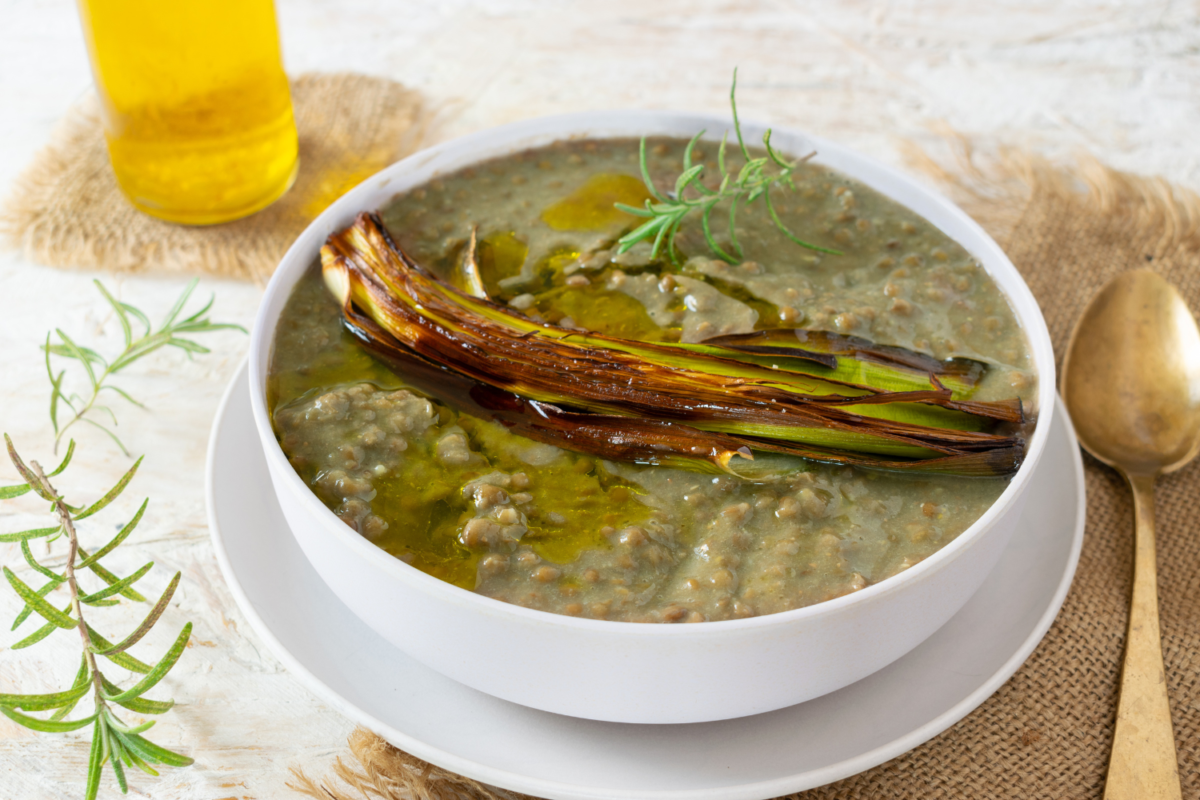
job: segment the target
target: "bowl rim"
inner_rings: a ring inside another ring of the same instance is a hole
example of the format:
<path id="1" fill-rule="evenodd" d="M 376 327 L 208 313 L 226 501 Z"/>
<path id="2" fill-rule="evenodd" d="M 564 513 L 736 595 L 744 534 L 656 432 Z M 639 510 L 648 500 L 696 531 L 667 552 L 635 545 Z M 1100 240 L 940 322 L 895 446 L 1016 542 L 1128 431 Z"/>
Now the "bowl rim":
<path id="1" fill-rule="evenodd" d="M 879 601 L 933 577 L 988 531 L 1022 494 L 1046 446 L 1054 411 L 1055 365 L 1049 333 L 1042 312 L 1024 279 L 996 242 L 975 221 L 943 195 L 893 167 L 841 145 L 787 126 L 766 126 L 753 120 L 739 119 L 747 140 L 757 140 L 770 127 L 774 148 L 785 153 L 804 150 L 794 145 L 801 142 L 817 152 L 812 162 L 838 169 L 928 219 L 930 214 L 960 228 L 952 238 L 966 249 L 996 282 L 1025 333 L 1037 383 L 1037 420 L 1027 442 L 1026 459 L 995 502 L 956 538 L 914 566 L 856 592 L 795 609 L 741 619 L 709 621 L 702 625 L 643 624 L 576 617 L 515 605 L 466 590 L 419 571 L 353 532 L 324 505 L 291 467 L 274 434 L 265 400 L 266 377 L 278 314 L 295 284 L 313 261 L 326 236 L 362 210 L 379 208 L 380 200 L 367 201 L 385 192 L 390 197 L 449 172 L 551 142 L 571 139 L 635 137 L 639 135 L 691 136 L 674 129 L 707 130 L 701 141 L 720 141 L 716 131 L 730 129 L 730 121 L 715 114 L 652 110 L 613 110 L 544 116 L 484 129 L 431 146 L 388 166 L 343 195 L 313 220 L 287 250 L 267 285 L 254 320 L 248 359 L 252 411 L 260 442 L 273 472 L 342 545 L 390 577 L 447 604 L 489 616 L 500 616 L 553 628 L 634 637 L 706 638 L 762 628 L 783 627 L 837 615 L 856 606 Z M 916 194 L 920 208 L 894 197 L 893 192 Z"/>

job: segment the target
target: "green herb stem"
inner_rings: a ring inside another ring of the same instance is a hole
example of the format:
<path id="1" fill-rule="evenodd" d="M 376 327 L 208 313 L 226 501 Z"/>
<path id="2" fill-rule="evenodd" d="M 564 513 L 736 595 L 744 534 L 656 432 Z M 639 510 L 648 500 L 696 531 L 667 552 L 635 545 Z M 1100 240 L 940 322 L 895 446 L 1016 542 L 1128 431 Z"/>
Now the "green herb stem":
<path id="1" fill-rule="evenodd" d="M 69 505 L 49 481 L 50 475 L 58 474 L 64 466 L 47 475 L 36 460 L 26 465 L 5 435 L 9 458 L 25 482 L 24 487 L 50 503 L 60 525 L 48 530 L 51 537 L 65 536 L 68 544 L 66 563 L 60 574 L 37 562 L 23 538 L 22 549 L 29 566 L 49 580 L 41 589 L 33 589 L 5 566 L 2 573 L 26 604 L 13 627 L 20 625 L 31 613 L 48 621 L 39 631 L 14 645 L 14 650 L 35 643 L 58 629 L 76 628 L 83 646 L 79 669 L 70 689 L 46 694 L 0 694 L 0 714 L 34 731 L 53 733 L 73 731 L 91 725 L 93 737 L 85 799 L 95 800 L 104 764 L 109 764 L 123 794 L 128 788 L 123 764 L 136 766 L 149 774 L 158 775 L 151 765 L 186 766 L 193 760 L 154 744 L 141 736 L 154 722 L 126 726 L 113 711 L 116 705 L 141 714 L 162 714 L 172 706 L 172 702 L 142 698 L 174 666 L 191 636 L 191 623 L 186 623 L 170 649 L 154 666 L 143 662 L 124 652 L 157 623 L 180 580 L 177 572 L 156 604 L 134 632 L 115 646 L 97 632 L 85 618 L 84 606 L 105 606 L 118 602 L 110 596 L 120 594 L 140 601 L 145 599 L 129 587 L 148 573 L 151 563 L 122 579 L 100 566 L 96 561 L 119 545 L 142 517 L 145 503 L 130 522 L 121 528 L 116 537 L 90 557 L 79 543 L 77 522 L 104 508 L 128 485 L 141 462 L 135 463 L 108 493 L 87 507 Z M 104 677 L 98 656 L 145 676 L 134 685 L 123 690 Z M 86 567 L 108 584 L 108 588 L 85 594 L 78 583 L 78 573 Z M 94 701 L 93 714 L 75 720 L 64 719 L 89 691 Z M 69 603 L 61 611 L 43 598 L 60 587 L 69 593 Z M 48 719 L 17 711 L 53 711 Z"/>
<path id="2" fill-rule="evenodd" d="M 155 330 L 147 315 L 132 305 L 116 299 L 97 279 L 94 284 L 115 312 L 122 328 L 124 348 L 111 362 L 95 350 L 78 345 L 61 329 L 55 330 L 60 342 L 52 345 L 49 333 L 44 346 L 45 366 L 51 385 L 50 415 L 55 434 L 54 445 L 55 451 L 66 433 L 75 423 L 84 422 L 101 430 L 113 440 L 127 457 L 131 455 L 125 445 L 111 428 L 89 415 L 94 411 L 105 411 L 116 426 L 116 418 L 111 409 L 97 402 L 105 389 L 140 407 L 145 407 L 121 388 L 109 382 L 110 378 L 137 361 L 162 347 L 169 346 L 183 350 L 190 357 L 211 351 L 185 335 L 228 329 L 245 330 L 242 326 L 228 323 L 212 323 L 206 316 L 214 301 L 210 299 L 200 310 L 186 317 L 179 318 L 198 282 L 193 278 L 172 306 L 159 328 Z M 86 373 L 89 387 L 86 398 L 77 394 L 66 395 L 62 387 L 65 370 L 54 373 L 50 356 L 72 359 L 81 363 Z M 71 417 L 61 425 L 59 419 L 59 403 L 70 409 Z M 135 324 L 143 329 L 140 336 L 135 336 Z"/>
<path id="3" fill-rule="evenodd" d="M 99 563 L 126 540 L 146 512 L 145 501 L 114 537 L 90 554 L 80 545 L 76 524 L 106 508 L 129 484 L 141 464 L 140 457 L 107 493 L 88 505 L 69 505 L 49 481 L 68 467 L 76 448 L 72 439 L 60 465 L 47 474 L 36 460 L 25 465 L 8 435 L 4 435 L 8 456 L 24 482 L 11 486 L 0 486 L 0 499 L 16 498 L 31 492 L 49 503 L 59 525 L 0 535 L 0 542 L 17 542 L 29 567 L 47 581 L 38 589 L 30 586 L 5 565 L 0 572 L 24 603 L 12 627 L 14 631 L 34 614 L 46 623 L 11 647 L 17 649 L 32 646 L 60 629 L 76 628 L 82 645 L 79 669 L 70 689 L 46 694 L 0 694 L 0 714 L 36 732 L 61 733 L 92 726 L 92 742 L 85 795 L 86 800 L 96 798 L 103 768 L 108 763 L 123 794 L 129 790 L 124 766 L 135 766 L 148 774 L 158 775 L 152 764 L 182 767 L 193 760 L 155 744 L 141 736 L 154 722 L 125 726 L 114 712 L 115 705 L 140 714 L 162 714 L 174 703 L 142 698 L 176 663 L 191 636 L 191 623 L 186 623 L 168 652 L 153 666 L 127 653 L 159 620 L 179 583 L 180 573 L 174 575 L 163 594 L 134 631 L 114 645 L 86 621 L 84 607 L 104 607 L 119 603 L 116 594 L 139 603 L 147 599 L 132 587 L 151 570 L 152 562 L 122 578 Z M 222 329 L 245 330 L 238 325 L 210 322 L 207 316 L 212 300 L 187 317 L 181 316 L 197 282 L 193 279 L 177 299 L 156 331 L 145 312 L 116 299 L 98 280 L 95 285 L 116 314 L 123 332 L 124 349 L 111 361 L 92 349 L 77 343 L 61 329 L 55 329 L 57 344 L 48 333 L 44 346 L 44 364 L 51 387 L 49 414 L 55 434 L 54 449 L 73 425 L 83 421 L 106 432 L 128 456 L 128 451 L 110 427 L 93 417 L 95 412 L 106 412 L 115 427 L 117 420 L 112 410 L 98 402 L 103 391 L 110 390 L 136 406 L 142 404 L 109 380 L 123 369 L 164 346 L 182 348 L 189 356 L 210 351 L 187 336 Z M 68 544 L 65 565 L 61 573 L 38 562 L 29 546 L 29 539 L 43 538 L 49 543 L 65 536 Z M 89 387 L 85 395 L 64 392 L 65 368 L 56 372 L 51 358 L 65 358 L 81 363 Z M 124 691 L 102 674 L 99 658 L 146 676 Z M 64 719 L 90 690 L 95 705 L 92 715 L 72 720 Z M 84 592 L 77 576 L 86 569 L 106 585 L 96 591 Z M 70 600 L 62 609 L 45 598 L 64 587 Z M 49 718 L 31 716 L 21 711 L 51 711 Z M 58 417 L 63 407 L 71 413 L 64 421 Z"/>
<path id="4" fill-rule="evenodd" d="M 642 241 L 653 241 L 650 259 L 655 259 L 665 252 L 666 257 L 677 262 L 676 237 L 686 218 L 696 212 L 700 214 L 702 233 L 711 251 L 724 261 L 735 263 L 745 255 L 736 233 L 736 217 L 739 205 L 747 206 L 762 197 L 773 224 L 794 243 L 811 250 L 837 256 L 842 252 L 803 241 L 788 229 L 771 204 L 769 192 L 774 185 L 794 188 L 792 175 L 813 153 L 794 161 L 785 160 L 770 144 L 771 129 L 762 135 L 766 156 L 756 158 L 752 156 L 744 140 L 736 103 L 737 70 L 735 68 L 730 93 L 730 103 L 737 142 L 745 162 L 735 177 L 728 171 L 725 157 L 727 135 L 722 138 L 718 152 L 718 168 L 721 178 L 718 188 L 712 189 L 703 183 L 705 165 L 692 163 L 693 150 L 706 131 L 700 131 L 690 140 L 684 151 L 683 170 L 676 180 L 673 194 L 665 194 L 656 187 L 650 173 L 646 152 L 646 139 L 642 139 L 639 151 L 639 165 L 644 183 L 653 197 L 640 208 L 617 203 L 616 208 L 647 220 L 618 240 L 617 254 L 623 253 Z M 713 209 L 723 201 L 729 204 L 728 234 L 733 253 L 722 248 L 713 236 L 710 219 Z M 774 165 L 776 172 L 768 171 Z"/>
<path id="5" fill-rule="evenodd" d="M 72 515 L 36 460 L 30 460 L 30 467 L 43 496 L 48 495 L 54 498 L 53 507 L 59 518 L 62 529 L 68 539 L 68 549 L 64 573 L 71 606 L 83 647 L 83 654 L 93 685 L 93 694 L 97 713 L 109 709 L 102 695 L 103 687 L 102 676 L 97 664 L 88 625 L 85 620 L 75 570 L 75 563 L 79 550 L 79 542 Z"/>

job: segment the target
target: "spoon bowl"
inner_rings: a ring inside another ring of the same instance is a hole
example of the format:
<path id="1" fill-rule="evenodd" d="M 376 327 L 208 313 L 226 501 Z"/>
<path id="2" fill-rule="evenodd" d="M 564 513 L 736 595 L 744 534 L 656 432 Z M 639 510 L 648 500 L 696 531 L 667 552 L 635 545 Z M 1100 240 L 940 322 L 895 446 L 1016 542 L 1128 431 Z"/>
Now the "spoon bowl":
<path id="1" fill-rule="evenodd" d="M 1200 448 L 1200 332 L 1184 300 L 1171 284 L 1147 269 L 1122 273 L 1099 292 L 1077 324 L 1064 365 L 1062 392 L 1082 444 L 1094 457 L 1128 474 L 1166 473 L 1178 469 L 1194 458 Z"/>

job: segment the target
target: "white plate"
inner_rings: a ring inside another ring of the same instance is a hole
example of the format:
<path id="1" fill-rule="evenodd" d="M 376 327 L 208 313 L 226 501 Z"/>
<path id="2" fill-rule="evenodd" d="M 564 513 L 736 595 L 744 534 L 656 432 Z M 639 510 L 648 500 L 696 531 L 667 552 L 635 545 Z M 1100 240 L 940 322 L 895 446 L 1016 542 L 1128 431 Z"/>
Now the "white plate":
<path id="1" fill-rule="evenodd" d="M 273 492 L 251 414 L 245 365 L 228 389 L 213 427 L 206 478 L 209 519 L 217 558 L 239 606 L 278 659 L 312 692 L 354 721 L 422 759 L 486 783 L 546 798 L 710 798 L 758 800 L 818 786 L 861 772 L 908 751 L 953 725 L 995 692 L 1025 661 L 1050 627 L 1067 593 L 1081 550 L 1085 510 L 1083 474 L 1078 445 L 1061 402 L 1021 522 L 999 564 L 969 603 L 939 631 L 900 660 L 851 686 L 800 705 L 753 717 L 686 725 L 634 725 L 580 720 L 522 707 L 467 688 L 414 661 L 372 631 L 338 600 L 314 571 L 288 529 Z M 479 653 L 479 669 L 487 669 L 492 653 Z"/>

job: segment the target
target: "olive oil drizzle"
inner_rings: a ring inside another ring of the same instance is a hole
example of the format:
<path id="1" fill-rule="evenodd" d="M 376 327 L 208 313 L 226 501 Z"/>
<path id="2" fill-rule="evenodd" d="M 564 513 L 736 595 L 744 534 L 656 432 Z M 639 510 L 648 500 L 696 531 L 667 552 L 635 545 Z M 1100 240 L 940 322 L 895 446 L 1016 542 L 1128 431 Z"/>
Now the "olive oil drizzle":
<path id="1" fill-rule="evenodd" d="M 545 466 L 531 465 L 521 460 L 520 453 L 528 447 L 543 447 L 504 430 L 502 426 L 438 406 L 439 420 L 425 435 L 411 439 L 398 469 L 374 480 L 375 495 L 371 500 L 372 512 L 386 521 L 389 527 L 375 543 L 387 552 L 440 579 L 468 589 L 475 588 L 478 561 L 485 551 L 463 545 L 458 539 L 466 522 L 473 516 L 468 499 L 462 496 L 463 485 L 490 472 L 525 473 L 531 481 L 527 491 L 534 497 L 527 515 L 528 531 L 520 540 L 544 560 L 558 564 L 568 564 L 586 549 L 609 547 L 602 530 L 646 522 L 654 511 L 639 499 L 645 493 L 637 484 L 613 475 L 593 459 L 565 451 Z M 407 388 L 402 380 L 359 346 L 343 331 L 338 339 L 318 355 L 311 366 L 293 370 L 273 370 L 267 382 L 273 413 L 335 388 L 366 382 L 386 391 Z M 434 459 L 434 445 L 443 433 L 456 425 L 466 432 L 471 450 L 483 457 L 483 461 L 460 466 L 444 465 Z M 341 501 L 321 489 L 321 473 L 314 466 L 301 467 L 300 476 L 331 509 Z"/>

